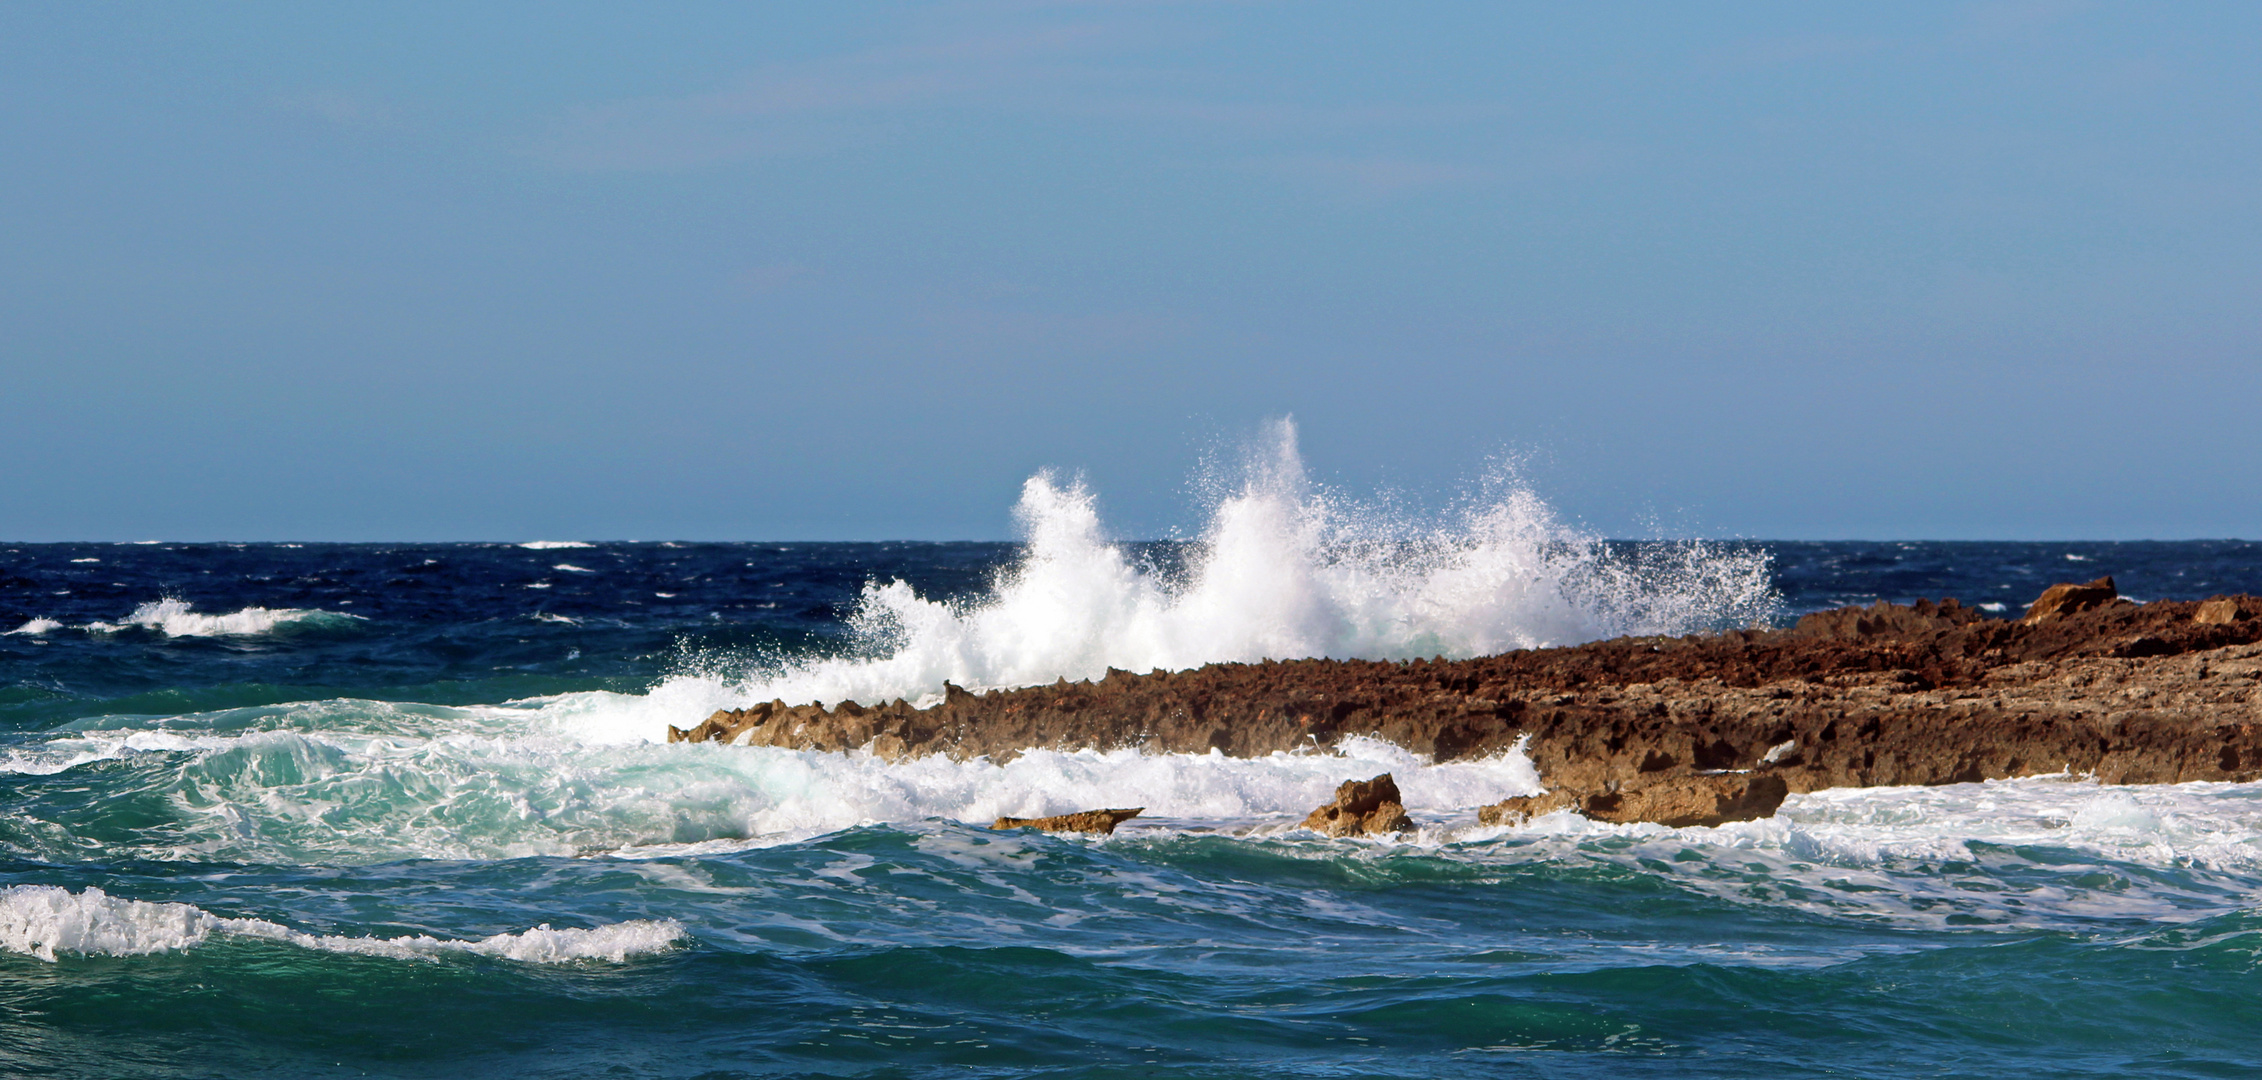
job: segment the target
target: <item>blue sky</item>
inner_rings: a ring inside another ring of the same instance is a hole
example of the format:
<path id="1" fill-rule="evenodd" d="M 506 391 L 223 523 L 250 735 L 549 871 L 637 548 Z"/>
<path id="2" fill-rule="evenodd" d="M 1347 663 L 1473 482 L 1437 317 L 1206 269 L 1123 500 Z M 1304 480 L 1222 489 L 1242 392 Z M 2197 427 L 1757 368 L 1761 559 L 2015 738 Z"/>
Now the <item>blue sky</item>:
<path id="1" fill-rule="evenodd" d="M 1822 538 L 2111 538 L 2262 535 L 2262 5 L 2017 2 L 1918 4 L 1372 4 L 464 5 L 0 5 L 0 536 L 12 539 L 988 538 L 1006 536 L 1018 483 L 1038 467 L 1083 471 L 1126 536 L 1195 525 L 1187 477 L 1204 454 L 1292 413 L 1314 474 L 1339 488 L 1440 503 L 1505 454 L 1564 515 L 1605 533 Z"/>

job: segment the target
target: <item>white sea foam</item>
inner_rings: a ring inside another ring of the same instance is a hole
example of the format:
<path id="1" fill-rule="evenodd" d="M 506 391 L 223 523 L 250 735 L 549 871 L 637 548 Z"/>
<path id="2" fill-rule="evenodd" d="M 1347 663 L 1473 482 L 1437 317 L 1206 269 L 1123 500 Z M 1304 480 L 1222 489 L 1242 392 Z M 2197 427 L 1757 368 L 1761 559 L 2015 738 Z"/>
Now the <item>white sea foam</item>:
<path id="1" fill-rule="evenodd" d="M 1419 521 L 1351 501 L 1310 483 L 1297 453 L 1294 427 L 1283 421 L 1221 492 L 1181 574 L 1143 565 L 1105 535 L 1091 491 L 1044 473 L 1026 482 L 1016 512 L 1027 542 L 1024 554 L 983 598 L 959 604 L 923 598 L 902 580 L 868 584 L 850 621 L 858 646 L 847 656 L 782 663 L 750 674 L 718 670 L 679 676 L 653 694 L 704 710 L 759 701 L 934 700 L 947 681 L 978 691 L 1100 677 L 1111 667 L 1140 672 L 1263 659 L 1463 657 L 1634 633 L 1677 633 L 1767 620 L 1778 611 L 1766 555 L 1687 542 L 1629 555 L 1559 521 L 1539 498 L 1501 478 L 1442 520 Z M 660 716 L 632 707 L 611 710 L 630 724 L 610 737 L 656 739 L 665 734 Z M 669 714 L 679 724 L 705 713 L 688 709 Z"/>
<path id="2" fill-rule="evenodd" d="M 1562 811 L 1513 828 L 1463 825 L 1441 829 L 1435 839 L 1470 858 L 1520 861 L 1603 859 L 1658 870 L 1700 854 L 1677 879 L 1686 887 L 1728 899 L 1933 927 L 2057 928 L 2103 920 L 2185 921 L 2244 907 L 2262 873 L 2262 784 L 2208 783 L 2115 787 L 2063 775 L 1916 788 L 1835 789 L 1792 796 L 1772 818 L 1708 828 L 1674 829 L 1652 824 L 1608 825 Z"/>
<path id="3" fill-rule="evenodd" d="M 296 703 L 57 734 L 0 762 L 10 772 L 55 773 L 106 760 L 107 805 L 136 819 L 132 839 L 121 839 L 106 810 L 42 822 L 0 813 L 0 849 L 25 859 L 56 859 L 99 845 L 114 858 L 329 865 L 414 859 L 472 860 L 544 856 L 673 857 L 796 843 L 858 826 L 888 823 L 948 840 L 937 820 L 980 825 L 999 815 L 1038 816 L 1106 806 L 1146 807 L 1118 836 L 1135 843 L 1166 842 L 1186 831 L 1285 847 L 1299 858 L 1382 857 L 1407 849 L 1466 863 L 1610 862 L 1737 903 L 1765 903 L 1922 926 L 2064 927 L 2098 919 L 2185 920 L 2244 904 L 2262 875 L 2262 783 L 2111 787 L 2065 776 L 1919 788 L 1834 790 L 1793 796 L 1774 818 L 1709 828 L 1601 824 L 1563 812 L 1509 829 L 1475 824 L 1473 808 L 1540 788 L 1522 754 L 1437 765 L 1390 744 L 1354 738 L 1335 751 L 1233 758 L 1221 755 L 1032 751 L 1005 763 L 927 758 L 889 762 L 874 756 L 704 744 L 594 744 L 572 736 L 566 698 L 518 705 L 458 708 L 350 701 Z M 1405 838 L 1330 842 L 1295 827 L 1344 780 L 1393 773 L 1421 829 Z M 338 949 L 386 950 L 397 945 L 349 941 Z M 455 949 L 463 944 L 410 943 L 397 949 Z"/>
<path id="4" fill-rule="evenodd" d="M 555 550 L 590 548 L 595 547 L 594 543 L 579 541 L 531 541 L 518 544 L 521 548 L 532 550 Z"/>
<path id="5" fill-rule="evenodd" d="M 35 617 L 29 620 L 17 629 L 5 632 L 8 636 L 19 635 L 38 636 L 63 627 L 62 623 L 52 619 Z"/>
<path id="6" fill-rule="evenodd" d="M 175 598 L 166 598 L 141 604 L 120 623 L 94 622 L 83 628 L 95 632 L 114 632 L 130 627 L 158 630 L 171 637 L 243 636 L 264 634 L 286 625 L 304 622 L 326 622 L 363 621 L 361 616 L 313 609 L 273 609 L 262 607 L 249 607 L 223 614 L 197 613 L 188 602 Z"/>
<path id="7" fill-rule="evenodd" d="M 596 571 L 576 565 L 568 563 L 560 563 L 553 566 L 553 569 L 561 571 L 579 573 L 595 573 Z"/>
<path id="8" fill-rule="evenodd" d="M 2192 783 L 2115 787 L 2065 775 L 1925 787 L 1839 788 L 1791 796 L 1775 817 L 1711 828 L 1674 829 L 1652 824 L 1607 825 L 1564 811 L 1516 828 L 1475 827 L 1464 838 L 1548 834 L 1696 840 L 1754 849 L 1778 849 L 1837 867 L 1876 867 L 1906 861 L 1975 859 L 1975 845 L 2006 847 L 2037 845 L 2160 866 L 2197 865 L 2234 872 L 2262 872 L 2262 784 Z"/>
<path id="9" fill-rule="evenodd" d="M 329 702 L 267 707 L 176 720 L 173 729 L 119 728 L 68 733 L 9 753 L 0 771 L 49 775 L 107 760 L 126 763 L 106 778 L 118 807 L 146 807 L 167 819 L 162 827 L 144 822 L 131 841 L 100 840 L 121 857 L 285 863 L 355 863 L 408 858 L 477 859 L 675 850 L 683 845 L 768 846 L 873 823 L 914 823 L 933 818 L 984 824 L 999 815 L 1038 816 L 1106 806 L 1146 806 L 1150 817 L 1213 821 L 1298 820 L 1344 780 L 1392 772 L 1415 811 L 1436 816 L 1538 789 L 1537 778 L 1521 754 L 1434 766 L 1391 744 L 1353 739 L 1337 753 L 1276 754 L 1253 759 L 1206 755 L 1032 751 L 1004 764 L 933 757 L 891 763 L 875 756 L 701 744 L 592 746 L 565 733 L 546 709 L 495 707 L 452 709 L 373 702 Z M 99 820 L 44 822 L 4 846 L 20 855 L 51 856 L 83 848 L 103 826 Z"/>
<path id="10" fill-rule="evenodd" d="M 449 940 L 417 935 L 389 938 L 314 935 L 265 920 L 219 917 L 187 903 L 156 903 L 111 897 L 95 886 L 76 893 L 56 886 L 22 885 L 0 889 L 0 950 L 55 962 L 60 954 L 133 956 L 192 949 L 219 935 L 278 941 L 320 951 L 401 958 L 430 957 L 448 953 L 468 953 L 535 963 L 601 959 L 616 962 L 669 949 L 685 937 L 684 927 L 673 920 L 634 920 L 586 929 L 555 929 L 546 924 L 529 930 L 473 940 Z"/>

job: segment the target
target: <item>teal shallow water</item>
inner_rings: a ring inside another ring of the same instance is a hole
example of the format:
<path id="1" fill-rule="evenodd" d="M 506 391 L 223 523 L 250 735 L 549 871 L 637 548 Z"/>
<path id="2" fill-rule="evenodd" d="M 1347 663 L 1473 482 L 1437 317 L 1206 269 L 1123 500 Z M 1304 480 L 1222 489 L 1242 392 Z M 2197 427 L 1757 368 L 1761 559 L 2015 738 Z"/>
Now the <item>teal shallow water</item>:
<path id="1" fill-rule="evenodd" d="M 2107 789 L 2072 778 L 1796 796 L 1776 819 L 1712 829 L 1606 827 L 1559 815 L 1516 830 L 1478 827 L 1469 810 L 1537 782 L 1520 758 L 1434 766 L 1381 744 L 1271 759 L 1032 752 L 1006 765 L 652 743 L 654 732 L 804 677 L 898 679 L 905 694 L 951 674 L 950 653 L 1020 640 L 978 616 L 1028 601 L 999 572 L 1020 556 L 1008 545 L 193 546 L 48 545 L 0 554 L 0 749 L 0 1075 L 61 1077 L 1116 1076 L 1568 1077 L 2253 1076 L 2262 1064 L 2262 784 Z M 2017 597 L 2074 563 L 2148 597 L 2262 589 L 2262 549 L 2252 545 L 1845 545 L 1769 548 L 1786 610 L 1875 596 Z M 1423 829 L 1405 842 L 1323 840 L 1293 827 L 1339 780 L 1394 772 Z M 1150 808 L 1108 840 L 992 833 L 981 822 L 1101 805 Z M 897 580 L 956 606 L 887 601 L 931 627 L 854 633 L 865 583 Z"/>
<path id="2" fill-rule="evenodd" d="M 1672 837 L 1494 838 L 1430 848 L 1179 834 L 1166 826 L 1101 842 L 988 832 L 937 822 L 855 829 L 812 841 L 703 857 L 396 864 L 322 874 L 225 867 L 11 868 L 7 875 L 193 905 L 221 916 L 288 917 L 302 929 L 334 934 L 475 936 L 523 929 L 530 918 L 584 927 L 657 916 L 682 920 L 688 935 L 672 948 L 624 960 L 534 964 L 480 956 L 372 958 L 219 934 L 192 948 L 150 956 L 0 957 L 0 1070 L 19 1075 L 605 1075 L 1034 1075 L 1745 1076 L 1761 1071 L 1794 1075 L 2247 1075 L 2262 1048 L 2256 995 L 2262 919 L 2240 909 L 2180 921 L 2064 914 L 2162 876 L 2153 869 L 2088 859 L 2009 887 L 2060 901 L 2029 928 L 2004 925 L 1976 870 L 1909 862 L 1883 877 L 1955 874 L 1978 898 L 1931 914 L 1867 909 L 1843 886 L 1816 908 L 1772 902 L 1816 877 L 1812 865 Z M 2201 893 L 2225 883 L 2171 872 L 2165 885 Z"/>

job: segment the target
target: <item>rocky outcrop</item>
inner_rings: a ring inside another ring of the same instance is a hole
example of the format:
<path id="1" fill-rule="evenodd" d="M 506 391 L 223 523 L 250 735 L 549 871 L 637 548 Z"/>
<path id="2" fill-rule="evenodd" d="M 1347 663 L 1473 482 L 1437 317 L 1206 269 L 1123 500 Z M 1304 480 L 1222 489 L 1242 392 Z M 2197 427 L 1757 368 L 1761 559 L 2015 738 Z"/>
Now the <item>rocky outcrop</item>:
<path id="1" fill-rule="evenodd" d="M 1612 823 L 1651 822 L 1676 827 L 1711 826 L 1772 816 L 1790 792 L 1781 775 L 1761 774 L 1723 774 L 1636 779 L 1606 786 L 1603 790 L 1580 792 L 1559 789 L 1534 796 L 1516 797 L 1478 809 L 1478 819 L 1482 824 L 1513 825 L 1563 809 L 1572 809 L 1592 819 Z"/>
<path id="2" fill-rule="evenodd" d="M 2245 619 L 2255 618 L 2262 613 L 2262 608 L 2246 602 L 2251 598 L 2233 597 L 2221 597 L 2201 602 L 2193 612 L 2193 621 L 2200 624 L 2230 624 Z"/>
<path id="3" fill-rule="evenodd" d="M 995 830 L 1032 828 L 1050 832 L 1073 832 L 1109 835 L 1123 822 L 1142 814 L 1144 807 L 1122 809 L 1100 809 L 1050 817 L 1032 818 L 998 817 L 989 828 Z"/>
<path id="4" fill-rule="evenodd" d="M 1583 810 L 1584 799 L 1577 793 L 1559 789 L 1530 796 L 1512 797 L 1478 809 L 1478 820 L 1482 825 L 1522 825 L 1533 819 L 1563 810 Z"/>
<path id="5" fill-rule="evenodd" d="M 2262 779 L 2262 618 L 2256 597 L 2227 597 L 2205 602 L 2103 603 L 2032 622 L 1994 618 L 1952 601 L 1870 605 L 1808 615 L 1790 629 L 1672 638 L 1626 638 L 1453 661 L 1305 661 L 1210 665 L 1187 671 L 1138 675 L 1112 670 L 1104 679 L 977 694 L 952 686 L 928 709 L 905 704 L 766 705 L 718 713 L 670 738 L 806 749 L 1007 760 L 1030 748 L 1121 748 L 1243 756 L 1332 747 L 1348 737 L 1378 737 L 1443 762 L 1499 754 L 1527 739 L 1526 752 L 1551 788 L 1588 794 L 1673 778 L 1763 770 L 1795 793 L 1831 787 L 1947 783 L 2068 771 L 2115 783 Z"/>
<path id="6" fill-rule="evenodd" d="M 2022 621 L 2027 624 L 2037 624 L 2113 603 L 2119 598 L 2113 577 L 2104 576 L 2090 582 L 2079 584 L 2062 583 L 2051 586 L 2032 604 Z"/>
<path id="7" fill-rule="evenodd" d="M 1332 801 L 1312 811 L 1303 822 L 1304 827 L 1331 837 L 1390 834 L 1412 830 L 1413 825 L 1402 803 L 1402 797 L 1392 775 L 1385 773 L 1366 781 L 1351 780 L 1340 784 Z"/>

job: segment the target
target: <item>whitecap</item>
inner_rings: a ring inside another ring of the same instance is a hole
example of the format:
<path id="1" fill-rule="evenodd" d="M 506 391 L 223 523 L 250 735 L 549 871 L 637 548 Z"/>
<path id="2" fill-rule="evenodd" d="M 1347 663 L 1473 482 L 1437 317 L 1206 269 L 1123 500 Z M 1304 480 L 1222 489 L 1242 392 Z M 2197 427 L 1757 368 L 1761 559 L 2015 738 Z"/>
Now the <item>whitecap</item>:
<path id="1" fill-rule="evenodd" d="M 136 956 L 193 949 L 220 935 L 275 941 L 320 951 L 399 958 L 433 957 L 449 953 L 475 954 L 533 963 L 605 960 L 616 963 L 673 948 L 687 936 L 683 925 L 673 920 L 632 920 L 584 929 L 540 927 L 473 940 L 444 939 L 421 935 L 386 938 L 311 934 L 265 920 L 217 916 L 187 903 L 157 903 L 111 897 L 97 886 L 75 893 L 57 886 L 19 885 L 0 890 L 0 949 L 53 962 L 62 954 Z"/>
<path id="2" fill-rule="evenodd" d="M 64 624 L 52 619 L 36 617 L 29 620 L 17 629 L 5 632 L 7 636 L 20 635 L 36 636 L 45 634 L 51 631 L 62 628 Z"/>
<path id="3" fill-rule="evenodd" d="M 579 573 L 596 573 L 596 571 L 583 567 L 568 563 L 561 563 L 553 566 L 553 569 L 561 571 Z"/>
<path id="4" fill-rule="evenodd" d="M 109 633 L 132 627 L 161 631 L 171 637 L 243 636 L 265 634 L 287 625 L 305 622 L 324 622 L 367 621 L 361 616 L 314 609 L 273 609 L 262 607 L 249 607 L 225 614 L 207 614 L 194 611 L 192 605 L 180 599 L 167 598 L 141 604 L 121 623 L 93 622 L 83 627 L 89 631 Z"/>
<path id="5" fill-rule="evenodd" d="M 521 548 L 540 551 L 551 550 L 593 548 L 594 544 L 589 542 L 577 541 L 531 541 L 518 544 Z"/>
<path id="6" fill-rule="evenodd" d="M 1436 765 L 1389 743 L 1351 738 L 1335 752 L 1281 753 L 1246 759 L 1218 754 L 1029 750 L 1006 764 L 935 756 L 891 762 L 873 755 L 698 744 L 594 745 L 573 736 L 586 696 L 573 702 L 445 709 L 374 702 L 313 702 L 170 719 L 166 728 L 108 728 L 66 734 L 0 755 L 0 773 L 53 774 L 99 761 L 130 760 L 115 776 L 116 791 L 161 794 L 170 820 L 128 842 L 105 841 L 118 857 L 300 864 L 672 852 L 680 845 L 769 846 L 875 823 L 916 824 L 933 818 L 984 825 L 999 816 L 1045 816 L 1102 806 L 1144 806 L 1150 819 L 1294 824 L 1346 780 L 1393 773 L 1411 810 L 1433 817 L 1540 790 L 1531 765 L 1520 753 Z M 103 829 L 97 820 L 58 822 L 26 855 L 77 850 L 79 829 Z"/>

